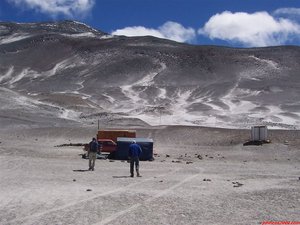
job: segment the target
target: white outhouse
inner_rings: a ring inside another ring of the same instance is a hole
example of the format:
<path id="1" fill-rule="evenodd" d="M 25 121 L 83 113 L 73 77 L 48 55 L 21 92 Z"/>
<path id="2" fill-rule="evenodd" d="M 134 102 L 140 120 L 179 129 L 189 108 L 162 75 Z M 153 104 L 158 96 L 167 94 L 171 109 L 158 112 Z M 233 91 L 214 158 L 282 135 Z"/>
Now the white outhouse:
<path id="1" fill-rule="evenodd" d="M 268 133 L 267 126 L 255 126 L 251 127 L 251 141 L 267 141 L 268 138 L 267 137 Z"/>

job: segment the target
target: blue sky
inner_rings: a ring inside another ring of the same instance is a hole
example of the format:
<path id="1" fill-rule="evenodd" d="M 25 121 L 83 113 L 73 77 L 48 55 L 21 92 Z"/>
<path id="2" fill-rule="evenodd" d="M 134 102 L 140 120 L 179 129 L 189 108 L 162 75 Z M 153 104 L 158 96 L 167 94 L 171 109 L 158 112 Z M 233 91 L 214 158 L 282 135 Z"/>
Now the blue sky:
<path id="1" fill-rule="evenodd" d="M 80 21 L 94 28 L 116 35 L 137 36 L 150 35 L 182 42 L 200 45 L 221 45 L 233 47 L 256 47 L 280 45 L 300 45 L 300 0 L 0 0 L 0 21 L 31 22 L 53 21 L 57 20 L 68 19 Z"/>

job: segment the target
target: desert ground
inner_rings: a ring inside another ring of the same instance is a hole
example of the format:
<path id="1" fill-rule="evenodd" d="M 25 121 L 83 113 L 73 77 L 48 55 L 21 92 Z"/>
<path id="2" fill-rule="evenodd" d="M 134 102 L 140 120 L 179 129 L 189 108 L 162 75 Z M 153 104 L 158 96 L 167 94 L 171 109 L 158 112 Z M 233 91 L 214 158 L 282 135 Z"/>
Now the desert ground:
<path id="1" fill-rule="evenodd" d="M 98 130 L 94 127 L 69 126 L 64 127 L 34 128 L 9 128 L 0 130 L 0 225 L 7 225 L 113 225 L 168 224 L 172 225 L 187 224 L 201 225 L 214 224 L 219 225 L 224 224 L 249 225 L 260 224 L 264 221 L 300 221 L 300 130 L 268 130 L 271 143 L 260 146 L 242 146 L 250 137 L 250 131 L 197 127 L 178 126 L 138 127 L 136 136 L 154 138 L 155 161 L 141 161 L 140 166 L 141 177 L 129 178 L 129 165 L 127 161 L 109 160 L 97 160 L 95 171 L 87 171 L 88 160 L 81 158 L 83 151 L 81 146 L 54 147 L 68 143 L 88 143 Z"/>

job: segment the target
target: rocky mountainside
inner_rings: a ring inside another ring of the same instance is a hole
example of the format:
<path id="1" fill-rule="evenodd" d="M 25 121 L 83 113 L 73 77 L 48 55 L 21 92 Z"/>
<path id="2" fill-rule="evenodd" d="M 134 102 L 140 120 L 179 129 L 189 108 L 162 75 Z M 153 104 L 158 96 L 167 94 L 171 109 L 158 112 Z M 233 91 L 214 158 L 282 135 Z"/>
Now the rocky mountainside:
<path id="1" fill-rule="evenodd" d="M 63 21 L 54 23 L 21 24 L 0 22 L 0 121 L 2 127 L 21 126 L 60 126 L 64 124 L 81 124 L 94 123 L 99 119 L 102 126 L 115 125 L 193 125 L 235 128 L 248 128 L 253 125 L 265 124 L 275 128 L 295 129 L 300 127 L 300 47 L 292 46 L 283 46 L 263 48 L 238 49 L 214 46 L 195 46 L 152 37 L 134 37 L 112 36 L 74 21 Z"/>

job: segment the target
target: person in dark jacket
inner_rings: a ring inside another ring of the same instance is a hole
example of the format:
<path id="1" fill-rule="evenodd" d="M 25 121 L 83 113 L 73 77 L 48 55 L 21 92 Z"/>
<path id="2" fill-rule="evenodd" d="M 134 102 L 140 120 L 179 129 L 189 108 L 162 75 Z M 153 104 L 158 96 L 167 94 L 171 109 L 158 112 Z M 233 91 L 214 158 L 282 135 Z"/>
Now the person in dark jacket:
<path id="1" fill-rule="evenodd" d="M 134 163 L 136 169 L 137 177 L 141 177 L 140 173 L 139 172 L 139 158 L 142 153 L 142 149 L 141 149 L 140 145 L 137 144 L 135 140 L 133 140 L 129 147 L 129 152 L 130 166 L 130 171 L 131 177 L 134 177 Z"/>
<path id="2" fill-rule="evenodd" d="M 99 145 L 97 140 L 95 139 L 97 138 L 93 138 L 91 142 L 89 144 L 89 153 L 88 151 L 89 159 L 89 170 L 90 170 L 94 171 L 96 156 L 97 158 L 97 153 L 99 149 Z"/>

